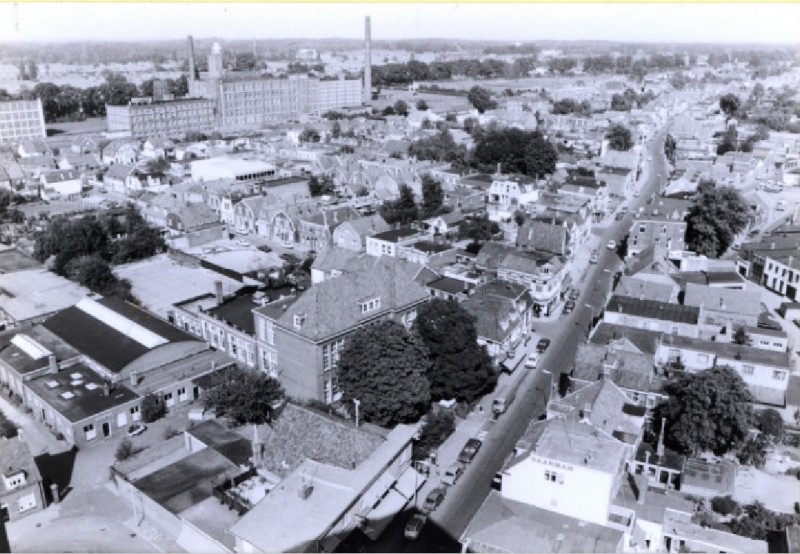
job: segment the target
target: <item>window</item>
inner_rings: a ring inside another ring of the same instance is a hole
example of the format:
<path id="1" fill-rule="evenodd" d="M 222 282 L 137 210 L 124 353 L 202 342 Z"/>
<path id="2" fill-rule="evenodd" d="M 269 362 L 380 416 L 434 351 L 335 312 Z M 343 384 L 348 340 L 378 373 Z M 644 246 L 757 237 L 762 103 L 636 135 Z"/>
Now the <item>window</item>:
<path id="1" fill-rule="evenodd" d="M 772 378 L 775 380 L 781 381 L 785 380 L 786 376 L 786 372 L 778 370 L 774 370 L 776 371 L 773 371 Z"/>
<path id="2" fill-rule="evenodd" d="M 186 387 L 181 387 L 177 389 L 178 401 L 183 402 L 187 400 L 186 389 Z"/>
<path id="3" fill-rule="evenodd" d="M 83 432 L 84 430 L 86 440 L 91 440 L 95 438 L 96 438 L 96 430 L 94 424 L 89 424 L 83 427 Z"/>
<path id="4" fill-rule="evenodd" d="M 564 481 L 563 479 L 563 475 L 557 472 L 548 470 L 545 473 L 545 480 L 551 482 L 557 483 L 562 485 Z"/>
<path id="5" fill-rule="evenodd" d="M 294 326 L 297 328 L 302 328 L 303 325 L 305 320 L 305 314 L 296 314 L 294 317 Z"/>
<path id="6" fill-rule="evenodd" d="M 639 229 L 639 233 L 642 233 L 646 232 L 646 226 L 644 225 L 640 225 Z"/>
<path id="7" fill-rule="evenodd" d="M 381 305 L 381 297 L 376 298 L 366 301 L 360 302 L 361 313 L 364 314 L 380 309 Z"/>
<path id="8" fill-rule="evenodd" d="M 34 492 L 22 497 L 18 501 L 19 511 L 22 512 L 32 509 L 36 507 L 36 498 Z"/>
<path id="9" fill-rule="evenodd" d="M 744 364 L 742 367 L 742 371 L 744 375 L 749 375 L 747 376 L 753 375 L 754 371 L 754 366 L 749 364 Z"/>

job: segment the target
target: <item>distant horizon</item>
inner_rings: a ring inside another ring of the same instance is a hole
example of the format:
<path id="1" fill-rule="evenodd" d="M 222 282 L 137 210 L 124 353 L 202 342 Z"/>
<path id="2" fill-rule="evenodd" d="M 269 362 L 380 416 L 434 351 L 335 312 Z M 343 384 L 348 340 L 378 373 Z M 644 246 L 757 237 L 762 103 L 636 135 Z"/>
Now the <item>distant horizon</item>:
<path id="1" fill-rule="evenodd" d="M 364 15 L 372 16 L 373 42 L 407 40 L 501 42 L 604 42 L 650 44 L 800 46 L 800 3 L 693 3 L 643 4 L 498 3 L 494 4 L 406 3 L 371 4 L 247 3 L 100 3 L 0 3 L 0 44 L 95 42 L 147 42 L 181 40 L 190 34 L 201 40 L 207 38 L 229 41 L 246 40 L 363 40 Z M 442 28 L 454 36 L 433 39 Z"/>

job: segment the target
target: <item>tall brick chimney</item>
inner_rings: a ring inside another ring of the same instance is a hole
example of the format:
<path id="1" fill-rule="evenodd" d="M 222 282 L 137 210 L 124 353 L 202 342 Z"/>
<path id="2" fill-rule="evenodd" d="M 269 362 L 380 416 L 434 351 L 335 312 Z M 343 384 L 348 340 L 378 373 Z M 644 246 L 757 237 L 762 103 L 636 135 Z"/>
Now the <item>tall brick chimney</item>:
<path id="1" fill-rule="evenodd" d="M 188 43 L 189 67 L 189 80 L 192 81 L 197 79 L 197 74 L 195 56 L 193 41 L 192 35 L 188 35 L 187 39 Z"/>
<path id="2" fill-rule="evenodd" d="M 365 21 L 365 51 L 364 72 L 363 95 L 363 103 L 367 105 L 371 104 L 372 98 L 371 58 L 371 23 L 370 16 L 366 16 Z"/>

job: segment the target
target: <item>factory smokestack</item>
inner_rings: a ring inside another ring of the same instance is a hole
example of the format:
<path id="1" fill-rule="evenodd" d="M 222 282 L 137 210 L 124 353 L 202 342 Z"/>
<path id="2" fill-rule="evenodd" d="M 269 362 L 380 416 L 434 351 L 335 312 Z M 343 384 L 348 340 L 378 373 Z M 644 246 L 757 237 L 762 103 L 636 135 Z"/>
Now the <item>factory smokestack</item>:
<path id="1" fill-rule="evenodd" d="M 197 72 L 196 68 L 195 55 L 193 43 L 193 38 L 190 34 L 187 38 L 188 42 L 189 56 L 189 80 L 197 80 Z"/>
<path id="2" fill-rule="evenodd" d="M 371 58 L 371 24 L 370 17 L 366 15 L 365 22 L 365 53 L 364 78 L 363 101 L 365 105 L 369 105 L 372 100 Z"/>

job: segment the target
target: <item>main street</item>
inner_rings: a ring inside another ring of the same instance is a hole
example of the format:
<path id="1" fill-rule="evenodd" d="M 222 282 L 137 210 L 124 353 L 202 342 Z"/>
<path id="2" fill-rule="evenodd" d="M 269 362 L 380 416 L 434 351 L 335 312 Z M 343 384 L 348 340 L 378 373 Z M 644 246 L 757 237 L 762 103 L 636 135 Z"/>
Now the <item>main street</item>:
<path id="1" fill-rule="evenodd" d="M 619 243 L 628 232 L 633 216 L 664 183 L 666 175 L 666 164 L 663 154 L 663 143 L 667 131 L 660 131 L 646 146 L 644 156 L 649 159 L 646 180 L 640 186 L 639 195 L 625 200 L 630 213 L 620 220 L 611 219 L 607 225 L 599 228 L 593 241 L 598 245 L 599 259 L 597 264 L 589 265 L 586 276 L 576 286 L 581 292 L 576 309 L 570 314 L 549 322 L 534 322 L 536 334 L 552 339 L 551 347 L 539 358 L 538 369 L 520 375 L 518 392 L 508 411 L 490 424 L 481 449 L 456 485 L 449 487 L 444 501 L 430 517 L 420 536 L 412 542 L 404 538 L 403 531 L 406 523 L 411 516 L 411 511 L 398 515 L 375 543 L 370 543 L 366 540 L 348 544 L 373 552 L 456 552 L 461 550 L 457 541 L 489 493 L 492 479 L 502 466 L 531 421 L 543 415 L 552 390 L 561 375 L 570 373 L 577 346 L 585 342 L 595 320 L 599 319 L 611 293 L 614 274 L 621 270 L 621 260 L 616 252 L 605 248 L 606 243 L 613 239 Z M 528 349 L 536 348 L 532 340 Z"/>

